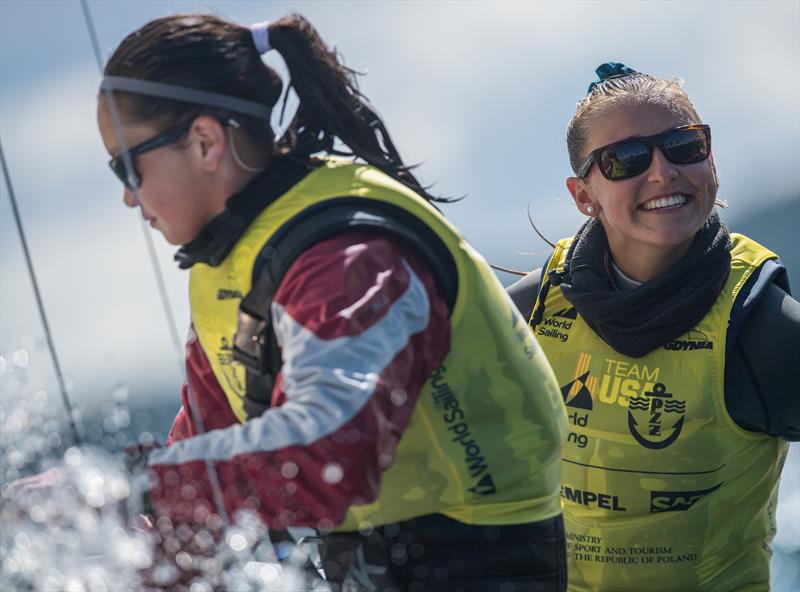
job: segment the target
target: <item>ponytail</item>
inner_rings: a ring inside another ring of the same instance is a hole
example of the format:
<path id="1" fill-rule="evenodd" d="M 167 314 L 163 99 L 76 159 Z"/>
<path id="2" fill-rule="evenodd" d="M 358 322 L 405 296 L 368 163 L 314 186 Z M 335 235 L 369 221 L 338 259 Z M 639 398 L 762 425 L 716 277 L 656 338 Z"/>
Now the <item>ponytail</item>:
<path id="1" fill-rule="evenodd" d="M 186 14 L 155 19 L 125 38 L 109 59 L 104 72 L 106 77 L 133 79 L 209 92 L 273 107 L 278 103 L 283 86 L 279 76 L 261 60 L 261 53 L 271 47 L 278 51 L 287 65 L 290 76 L 289 88 L 294 90 L 299 99 L 298 109 L 286 132 L 275 143 L 274 151 L 278 154 L 304 159 L 320 151 L 359 158 L 387 174 L 430 201 L 453 201 L 431 196 L 402 161 L 383 122 L 358 89 L 355 71 L 341 64 L 336 53 L 328 49 L 313 26 L 301 15 L 293 14 L 272 23 L 243 27 L 211 15 Z M 137 122 L 155 122 L 165 129 L 203 113 L 218 114 L 223 120 L 230 116 L 224 109 L 213 108 L 182 93 L 182 98 L 142 90 L 138 84 L 137 90 L 129 92 L 115 90 L 128 117 Z M 265 118 L 236 113 L 245 131 L 255 144 L 272 151 L 274 135 Z M 350 150 L 346 152 L 337 148 L 337 139 Z M 286 107 L 288 89 L 282 107 Z"/>
<path id="2" fill-rule="evenodd" d="M 293 14 L 269 24 L 269 45 L 280 53 L 288 68 L 290 80 L 283 107 L 288 97 L 288 90 L 294 89 L 300 102 L 297 111 L 287 130 L 277 143 L 279 152 L 304 158 L 321 151 L 333 154 L 358 157 L 409 187 L 429 201 L 448 202 L 454 200 L 431 196 L 411 172 L 412 167 L 404 164 L 383 122 L 359 90 L 356 78 L 357 72 L 341 63 L 335 51 L 329 50 L 311 23 L 300 14 Z M 349 148 L 349 152 L 337 149 L 334 142 L 337 138 Z"/>

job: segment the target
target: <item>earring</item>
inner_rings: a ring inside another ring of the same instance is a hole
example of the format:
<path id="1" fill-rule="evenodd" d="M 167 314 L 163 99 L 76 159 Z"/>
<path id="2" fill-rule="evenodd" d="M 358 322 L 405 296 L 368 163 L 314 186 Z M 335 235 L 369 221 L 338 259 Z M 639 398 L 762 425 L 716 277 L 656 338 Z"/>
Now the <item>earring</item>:
<path id="1" fill-rule="evenodd" d="M 592 215 L 594 211 L 594 206 L 590 205 L 586 207 L 587 214 Z"/>

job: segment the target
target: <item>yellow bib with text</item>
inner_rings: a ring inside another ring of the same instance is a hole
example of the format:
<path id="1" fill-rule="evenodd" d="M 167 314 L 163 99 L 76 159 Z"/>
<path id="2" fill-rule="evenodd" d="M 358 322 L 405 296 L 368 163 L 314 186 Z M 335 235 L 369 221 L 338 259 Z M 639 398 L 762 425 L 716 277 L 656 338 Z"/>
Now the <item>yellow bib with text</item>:
<path id="1" fill-rule="evenodd" d="M 727 325 L 733 304 L 744 283 L 773 253 L 744 236 L 732 234 L 731 273 L 718 299 L 703 319 L 689 332 L 642 357 L 632 358 L 619 354 L 597 336 L 555 286 L 548 289 L 543 320 L 534 331 L 556 373 L 568 413 L 569 431 L 563 457 L 561 494 L 567 535 L 569 591 L 573 592 L 596 591 L 621 592 L 767 590 L 769 585 L 770 542 L 775 532 L 774 513 L 777 485 L 787 445 L 778 439 L 742 430 L 731 420 L 724 402 L 724 375 Z M 559 241 L 547 269 L 562 269 L 571 239 Z"/>
<path id="2" fill-rule="evenodd" d="M 424 386 L 408 426 L 398 446 L 393 465 L 383 473 L 378 500 L 369 504 L 352 506 L 339 530 L 352 531 L 367 523 L 375 526 L 438 512 L 468 524 L 517 524 L 542 520 L 559 514 L 560 455 L 566 430 L 566 416 L 555 378 L 541 349 L 485 261 L 434 207 L 403 185 L 372 167 L 330 159 L 273 202 L 256 218 L 225 260 L 216 267 L 196 263 L 191 271 L 190 296 L 193 323 L 202 346 L 237 418 L 244 422 L 245 373 L 242 367 L 232 359 L 231 349 L 240 299 L 251 289 L 253 264 L 263 245 L 280 227 L 308 208 L 343 198 L 382 202 L 405 209 L 432 229 L 451 253 L 458 272 L 458 292 L 451 316 L 452 335 L 451 348 L 442 366 L 433 373 Z"/>

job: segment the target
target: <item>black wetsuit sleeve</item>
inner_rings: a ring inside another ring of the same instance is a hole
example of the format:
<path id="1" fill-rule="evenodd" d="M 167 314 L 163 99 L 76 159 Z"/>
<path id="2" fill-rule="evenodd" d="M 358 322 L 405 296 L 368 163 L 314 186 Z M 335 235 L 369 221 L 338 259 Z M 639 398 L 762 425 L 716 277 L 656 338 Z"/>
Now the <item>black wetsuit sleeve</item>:
<path id="1" fill-rule="evenodd" d="M 531 272 L 510 286 L 505 289 L 526 321 L 530 319 L 539 289 L 542 269 L 536 269 Z"/>
<path id="2" fill-rule="evenodd" d="M 759 303 L 746 320 L 726 362 L 725 383 L 725 400 L 728 411 L 734 421 L 741 427 L 750 431 L 759 432 L 791 441 L 800 441 L 800 304 L 775 284 L 771 284 Z"/>

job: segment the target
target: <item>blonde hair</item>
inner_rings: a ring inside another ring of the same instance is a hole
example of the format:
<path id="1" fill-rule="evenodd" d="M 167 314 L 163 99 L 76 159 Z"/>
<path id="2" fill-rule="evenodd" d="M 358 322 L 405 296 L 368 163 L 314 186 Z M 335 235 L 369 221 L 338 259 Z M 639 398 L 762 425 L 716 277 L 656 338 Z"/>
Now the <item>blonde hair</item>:
<path id="1" fill-rule="evenodd" d="M 577 172 L 588 151 L 586 145 L 592 125 L 609 109 L 620 106 L 655 105 L 664 106 L 684 120 L 686 124 L 702 124 L 701 118 L 682 86 L 682 79 L 668 79 L 652 75 L 636 72 L 608 78 L 594 85 L 590 92 L 579 102 L 567 128 L 567 147 L 572 170 Z"/>

